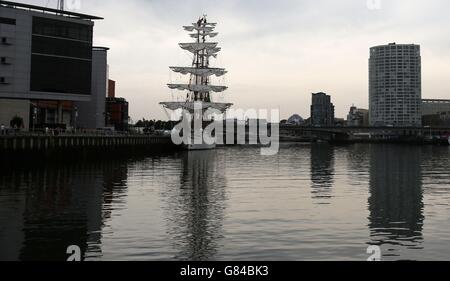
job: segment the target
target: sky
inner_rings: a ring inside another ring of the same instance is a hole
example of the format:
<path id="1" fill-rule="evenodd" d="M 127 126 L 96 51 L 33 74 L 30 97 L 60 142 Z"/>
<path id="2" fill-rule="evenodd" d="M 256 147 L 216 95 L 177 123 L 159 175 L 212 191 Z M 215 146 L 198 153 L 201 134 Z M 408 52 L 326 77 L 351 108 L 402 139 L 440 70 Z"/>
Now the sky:
<path id="1" fill-rule="evenodd" d="M 182 27 L 196 21 L 202 14 L 207 14 L 209 21 L 218 23 L 216 30 L 221 34 L 213 40 L 219 42 L 222 51 L 212 65 L 226 68 L 229 72 L 225 78 L 217 79 L 215 84 L 226 84 L 229 88 L 226 93 L 217 95 L 216 101 L 233 102 L 234 108 L 251 109 L 279 109 L 281 118 L 286 118 L 296 113 L 307 119 L 310 114 L 311 92 L 325 92 L 331 95 L 336 108 L 336 117 L 345 118 L 351 105 L 363 108 L 368 108 L 368 60 L 370 47 L 389 43 L 420 44 L 422 59 L 422 97 L 427 98 L 450 98 L 450 19 L 448 15 L 450 1 L 445 0 L 231 0 L 67 0 L 66 6 L 78 12 L 105 17 L 103 21 L 96 21 L 94 32 L 94 45 L 111 47 L 108 58 L 110 79 L 117 80 L 116 94 L 130 101 L 130 117 L 135 121 L 142 119 L 166 119 L 167 115 L 160 105 L 160 101 L 172 101 L 183 94 L 167 88 L 166 83 L 187 82 L 186 77 L 170 73 L 168 66 L 188 66 L 192 63 L 190 54 L 178 48 L 178 43 L 192 41 Z M 57 0 L 34 0 L 21 2 L 52 7 L 56 7 Z"/>

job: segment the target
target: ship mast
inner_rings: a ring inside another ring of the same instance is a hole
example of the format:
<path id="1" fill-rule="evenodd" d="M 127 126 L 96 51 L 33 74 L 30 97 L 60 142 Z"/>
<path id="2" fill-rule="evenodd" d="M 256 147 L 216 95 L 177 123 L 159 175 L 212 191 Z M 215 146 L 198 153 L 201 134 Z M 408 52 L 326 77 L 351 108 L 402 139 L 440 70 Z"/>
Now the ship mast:
<path id="1" fill-rule="evenodd" d="M 160 103 L 165 107 L 171 110 L 184 109 L 188 110 L 192 112 L 194 107 L 193 103 L 202 103 L 202 109 L 212 108 L 218 110 L 223 113 L 233 104 L 227 103 L 216 103 L 212 101 L 212 93 L 217 93 L 225 91 L 228 87 L 222 86 L 211 85 L 210 81 L 210 77 L 214 75 L 218 77 L 225 75 L 228 72 L 223 68 L 210 68 L 210 58 L 214 56 L 214 59 L 221 50 L 216 42 L 208 42 L 208 38 L 216 37 L 218 33 L 214 31 L 217 24 L 208 22 L 205 14 L 205 16 L 199 18 L 198 21 L 188 26 L 183 26 L 184 30 L 190 32 L 190 37 L 196 40 L 192 43 L 180 43 L 179 46 L 184 50 L 188 51 L 193 54 L 193 59 L 191 67 L 170 67 L 172 71 L 185 75 L 190 74 L 189 84 L 168 84 L 169 89 L 176 89 L 182 91 L 188 91 L 185 102 L 166 102 Z"/>
<path id="2" fill-rule="evenodd" d="M 58 10 L 63 11 L 65 10 L 65 0 L 58 0 Z"/>
<path id="3" fill-rule="evenodd" d="M 196 51 L 194 55 L 194 64 L 197 69 L 203 69 L 207 68 L 209 63 L 208 60 L 209 60 L 206 56 L 206 49 L 202 49 Z M 202 92 L 194 91 L 194 101 L 211 102 L 210 97 L 208 92 Z M 207 86 L 209 78 L 196 74 L 192 74 L 194 77 L 195 85 Z M 203 30 L 199 28 L 197 31 L 197 35 L 196 44 L 202 44 L 206 43 L 207 33 Z M 199 19 L 196 25 L 200 27 L 205 27 L 207 23 L 206 16 Z"/>

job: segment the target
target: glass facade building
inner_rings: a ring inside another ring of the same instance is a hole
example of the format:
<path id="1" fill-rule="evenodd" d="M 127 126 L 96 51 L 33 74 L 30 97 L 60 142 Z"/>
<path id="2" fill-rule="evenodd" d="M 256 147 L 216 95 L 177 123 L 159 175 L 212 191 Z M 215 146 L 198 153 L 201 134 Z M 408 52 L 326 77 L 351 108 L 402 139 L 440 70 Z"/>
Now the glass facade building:
<path id="1" fill-rule="evenodd" d="M 101 60 L 94 60 L 93 35 L 94 21 L 103 19 L 100 17 L 23 3 L 0 1 L 0 124 L 10 124 L 11 119 L 17 116 L 24 120 L 24 129 L 55 128 L 73 128 L 77 126 L 79 120 L 83 119 L 94 128 L 105 126 L 96 121 L 100 118 L 104 119 L 104 105 L 97 102 L 103 95 L 103 101 L 106 94 L 106 80 L 107 67 L 106 56 Z M 83 107 L 92 107 L 92 110 L 84 112 Z"/>
<path id="2" fill-rule="evenodd" d="M 90 95 L 91 91 L 92 63 L 92 25 L 44 18 L 33 16 L 32 39 L 32 48 L 31 69 L 30 90 L 38 92 L 48 92 Z"/>

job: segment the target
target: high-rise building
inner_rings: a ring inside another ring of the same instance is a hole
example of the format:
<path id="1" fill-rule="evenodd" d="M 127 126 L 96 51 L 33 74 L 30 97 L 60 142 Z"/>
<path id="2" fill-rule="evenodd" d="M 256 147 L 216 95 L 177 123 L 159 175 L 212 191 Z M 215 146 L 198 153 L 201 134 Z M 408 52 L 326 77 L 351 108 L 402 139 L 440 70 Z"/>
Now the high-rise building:
<path id="1" fill-rule="evenodd" d="M 421 126 L 421 63 L 420 46 L 412 44 L 398 44 L 392 43 L 387 45 L 377 46 L 370 49 L 369 70 L 369 84 L 370 124 L 373 126 L 384 126 L 388 125 L 397 126 Z"/>
<path id="2" fill-rule="evenodd" d="M 92 101 L 94 93 L 93 85 L 97 83 L 93 65 L 93 33 L 94 21 L 102 18 L 94 16 L 31 5 L 0 0 L 0 123 L 8 126 L 11 119 L 17 116 L 23 119 L 25 128 L 32 127 L 73 126 L 77 115 L 76 111 L 77 103 L 86 104 Z M 106 90 L 102 98 L 106 97 Z M 106 69 L 100 70 L 106 73 Z"/>
<path id="3" fill-rule="evenodd" d="M 312 93 L 311 118 L 311 125 L 316 126 L 333 126 L 335 118 L 334 106 L 331 102 L 331 97 L 323 92 L 318 93 Z"/>
<path id="4" fill-rule="evenodd" d="M 365 127 L 369 126 L 369 111 L 366 109 L 357 108 L 356 106 L 352 106 L 350 109 L 349 113 L 347 116 L 347 126 L 352 127 Z"/>

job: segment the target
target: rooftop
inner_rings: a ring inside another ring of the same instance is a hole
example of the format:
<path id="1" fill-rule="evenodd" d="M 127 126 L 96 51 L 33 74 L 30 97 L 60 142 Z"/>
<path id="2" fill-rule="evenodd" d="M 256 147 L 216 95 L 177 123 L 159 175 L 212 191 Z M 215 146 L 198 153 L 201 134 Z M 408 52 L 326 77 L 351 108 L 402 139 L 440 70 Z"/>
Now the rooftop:
<path id="1" fill-rule="evenodd" d="M 450 100 L 448 99 L 422 99 L 422 103 L 450 103 Z"/>
<path id="2" fill-rule="evenodd" d="M 406 46 L 411 47 L 420 47 L 420 45 L 412 43 L 408 44 L 389 43 L 384 45 L 379 45 L 371 47 L 370 49 L 375 49 L 389 47 L 402 47 Z"/>
<path id="3" fill-rule="evenodd" d="M 87 20 L 102 20 L 103 18 L 95 16 L 84 14 L 67 11 L 39 6 L 33 5 L 14 2 L 8 1 L 0 1 L 0 6 L 2 7 L 6 7 L 18 9 L 23 9 L 31 11 L 35 11 L 40 12 L 63 16 L 80 19 Z"/>

